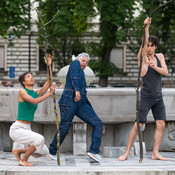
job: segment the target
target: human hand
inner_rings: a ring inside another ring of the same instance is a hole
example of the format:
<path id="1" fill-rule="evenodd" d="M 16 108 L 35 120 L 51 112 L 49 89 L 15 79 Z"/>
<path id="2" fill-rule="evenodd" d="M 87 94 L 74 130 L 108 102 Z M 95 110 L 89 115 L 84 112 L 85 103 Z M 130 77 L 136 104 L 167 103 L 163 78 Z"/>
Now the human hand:
<path id="1" fill-rule="evenodd" d="M 144 26 L 146 24 L 148 26 L 150 26 L 151 22 L 151 18 L 147 17 L 144 22 Z"/>
<path id="2" fill-rule="evenodd" d="M 150 60 L 148 61 L 148 65 L 154 69 L 157 67 L 156 61 Z"/>
<path id="3" fill-rule="evenodd" d="M 77 102 L 81 99 L 81 96 L 79 91 L 77 91 L 76 90 L 75 95 L 74 101 Z"/>
<path id="4" fill-rule="evenodd" d="M 53 56 L 49 55 L 51 54 L 46 54 L 46 57 L 44 57 L 45 62 L 47 65 L 47 61 L 48 59 L 48 63 L 50 67 L 52 62 Z M 46 58 L 47 56 L 47 60 Z"/>
<path id="5" fill-rule="evenodd" d="M 55 90 L 56 84 L 54 81 L 50 87 L 50 91 L 52 95 L 53 94 Z"/>

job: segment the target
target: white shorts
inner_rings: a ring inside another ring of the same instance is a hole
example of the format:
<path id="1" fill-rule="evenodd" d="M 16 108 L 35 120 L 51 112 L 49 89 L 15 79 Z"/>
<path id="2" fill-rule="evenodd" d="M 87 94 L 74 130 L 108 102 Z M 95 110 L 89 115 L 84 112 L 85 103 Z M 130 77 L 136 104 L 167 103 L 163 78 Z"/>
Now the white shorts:
<path id="1" fill-rule="evenodd" d="M 45 144 L 45 140 L 43 136 L 42 135 L 35 132 L 31 131 L 30 124 L 27 124 L 17 121 L 11 125 L 9 133 L 10 136 L 13 141 L 17 142 L 26 146 L 34 146 L 36 149 L 34 153 L 32 155 L 35 157 L 40 157 L 40 156 L 49 154 L 49 151 L 46 145 Z"/>

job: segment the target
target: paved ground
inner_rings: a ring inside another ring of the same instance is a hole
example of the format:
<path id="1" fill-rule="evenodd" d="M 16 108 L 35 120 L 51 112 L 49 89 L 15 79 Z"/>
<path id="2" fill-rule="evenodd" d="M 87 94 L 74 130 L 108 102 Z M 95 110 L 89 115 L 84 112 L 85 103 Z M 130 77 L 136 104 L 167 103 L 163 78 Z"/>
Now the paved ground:
<path id="1" fill-rule="evenodd" d="M 134 175 L 142 175 L 142 174 L 146 175 L 150 174 L 151 175 L 155 174 L 156 175 L 171 175 L 175 174 L 175 152 L 161 152 L 162 155 L 169 159 L 169 161 L 165 161 L 153 160 L 150 159 L 152 153 L 147 153 L 144 157 L 143 162 L 139 164 L 139 157 L 135 156 L 126 160 L 128 161 L 121 162 L 116 158 L 104 158 L 104 163 L 97 163 L 95 162 L 87 156 L 74 156 L 71 154 L 61 154 L 61 166 L 57 166 L 57 161 L 51 161 L 46 157 L 36 158 L 30 157 L 29 161 L 34 164 L 34 167 L 25 167 L 19 166 L 14 155 L 10 152 L 6 152 L 0 151 L 0 175 L 39 175 L 45 174 L 50 175 L 54 174 L 54 175 L 58 174 L 60 175 L 65 174 L 63 175 L 85 174 L 92 175 L 90 174 L 97 175 L 101 175 L 99 174 L 106 175 L 112 174 L 119 175 L 129 175 L 127 174 Z"/>

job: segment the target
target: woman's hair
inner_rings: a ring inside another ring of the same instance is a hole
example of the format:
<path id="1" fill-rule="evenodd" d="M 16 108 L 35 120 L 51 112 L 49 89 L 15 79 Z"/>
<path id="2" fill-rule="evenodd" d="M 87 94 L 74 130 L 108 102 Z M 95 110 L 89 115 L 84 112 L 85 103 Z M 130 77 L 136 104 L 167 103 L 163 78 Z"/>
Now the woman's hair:
<path id="1" fill-rule="evenodd" d="M 80 53 L 76 58 L 73 54 L 72 59 L 72 61 L 82 59 L 80 58 L 85 57 L 89 60 L 87 61 L 90 61 L 90 58 L 88 54 L 86 53 Z"/>
<path id="2" fill-rule="evenodd" d="M 30 72 L 24 72 L 26 73 L 22 73 L 19 77 L 18 80 L 25 89 L 25 85 L 23 83 L 25 80 L 25 76 L 28 74 L 34 75 Z"/>
<path id="3" fill-rule="evenodd" d="M 158 38 L 155 36 L 150 36 L 148 40 L 148 42 L 153 42 L 151 43 L 157 47 L 158 45 Z"/>

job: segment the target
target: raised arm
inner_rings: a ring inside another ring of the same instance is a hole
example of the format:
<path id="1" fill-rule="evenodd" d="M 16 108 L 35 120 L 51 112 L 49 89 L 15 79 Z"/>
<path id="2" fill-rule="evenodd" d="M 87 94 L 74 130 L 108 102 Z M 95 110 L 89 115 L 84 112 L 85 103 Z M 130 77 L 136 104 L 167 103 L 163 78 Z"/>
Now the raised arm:
<path id="1" fill-rule="evenodd" d="M 46 93 L 46 92 L 50 86 L 50 83 L 49 74 L 47 71 L 47 81 L 46 82 L 41 89 L 37 91 L 39 97 Z M 51 66 L 53 57 L 49 54 L 47 54 L 47 57 L 49 66 L 49 70 L 51 73 L 50 77 L 51 75 L 51 80 L 52 78 L 52 73 Z M 45 57 L 44 58 L 46 64 L 47 66 L 47 61 Z"/>
<path id="2" fill-rule="evenodd" d="M 138 67 L 140 67 L 140 61 L 141 57 L 142 45 L 141 45 L 137 56 L 138 62 Z"/>
<path id="3" fill-rule="evenodd" d="M 145 64 L 147 64 L 149 58 L 148 57 L 146 53 L 148 43 L 149 37 L 149 29 L 151 22 L 151 18 L 147 17 L 145 21 L 144 20 L 145 31 L 145 35 L 144 46 L 142 50 L 143 64 L 147 63 Z"/>
<path id="4" fill-rule="evenodd" d="M 151 22 L 151 18 L 147 17 L 144 22 L 145 28 L 145 38 L 144 47 L 147 47 L 149 36 L 149 29 Z"/>

